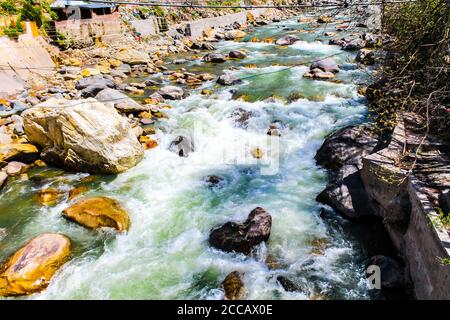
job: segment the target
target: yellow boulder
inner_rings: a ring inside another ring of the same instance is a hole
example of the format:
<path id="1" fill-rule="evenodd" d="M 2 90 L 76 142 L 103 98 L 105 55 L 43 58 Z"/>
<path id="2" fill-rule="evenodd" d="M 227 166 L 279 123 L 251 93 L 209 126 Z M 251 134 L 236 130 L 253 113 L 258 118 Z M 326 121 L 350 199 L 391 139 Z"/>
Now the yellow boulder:
<path id="1" fill-rule="evenodd" d="M 39 201 L 42 205 L 49 206 L 55 205 L 62 195 L 59 191 L 53 188 L 50 188 L 42 190 L 39 193 Z"/>
<path id="2" fill-rule="evenodd" d="M 66 218 L 86 227 L 91 228 L 110 227 L 122 231 L 128 230 L 130 225 L 130 220 L 128 214 L 121 206 L 117 200 L 105 197 L 95 197 L 81 200 L 64 210 L 62 215 Z"/>
<path id="3" fill-rule="evenodd" d="M 47 287 L 52 277 L 57 271 L 68 259 L 70 255 L 70 239 L 64 235 L 47 233 L 37 236 L 31 240 L 8 259 L 1 269 L 0 278 L 0 296 L 9 296 L 26 295 L 41 291 Z"/>
<path id="4" fill-rule="evenodd" d="M 39 152 L 36 146 L 29 144 L 12 143 L 10 144 L 0 145 L 0 162 L 14 161 L 31 162 L 37 159 L 39 155 Z"/>

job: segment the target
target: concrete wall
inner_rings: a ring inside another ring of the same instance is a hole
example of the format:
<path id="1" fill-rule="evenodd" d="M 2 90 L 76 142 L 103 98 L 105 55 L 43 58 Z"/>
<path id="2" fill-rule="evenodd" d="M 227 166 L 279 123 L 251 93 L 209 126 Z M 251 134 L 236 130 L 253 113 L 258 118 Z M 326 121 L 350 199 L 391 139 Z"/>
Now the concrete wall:
<path id="1" fill-rule="evenodd" d="M 256 9 L 249 11 L 245 11 L 233 14 L 222 16 L 207 18 L 189 22 L 185 24 L 187 30 L 190 30 L 190 37 L 194 40 L 202 36 L 204 31 L 210 28 L 215 28 L 224 27 L 228 25 L 231 25 L 236 22 L 243 24 L 247 22 L 247 13 L 251 12 L 255 18 L 261 16 L 267 9 Z"/>
<path id="2" fill-rule="evenodd" d="M 152 18 L 150 18 L 150 19 L 130 21 L 131 24 L 136 30 L 138 32 L 143 36 L 145 36 L 154 35 L 158 33 L 158 26 L 156 20 Z"/>
<path id="3" fill-rule="evenodd" d="M 27 81 L 35 77 L 43 76 L 45 77 L 53 74 L 55 65 L 49 53 L 45 47 L 49 47 L 41 37 L 35 37 L 28 35 L 21 35 L 18 39 L 18 41 L 12 40 L 5 36 L 0 38 L 0 96 L 5 97 L 21 91 L 27 86 Z"/>
<path id="4" fill-rule="evenodd" d="M 64 35 L 69 39 L 74 39 L 82 45 L 90 45 L 94 43 L 94 38 L 99 38 L 102 42 L 109 43 L 113 43 L 121 38 L 123 31 L 123 27 L 119 12 L 108 15 L 100 15 L 90 19 L 78 19 L 59 21 L 55 23 L 56 31 Z"/>

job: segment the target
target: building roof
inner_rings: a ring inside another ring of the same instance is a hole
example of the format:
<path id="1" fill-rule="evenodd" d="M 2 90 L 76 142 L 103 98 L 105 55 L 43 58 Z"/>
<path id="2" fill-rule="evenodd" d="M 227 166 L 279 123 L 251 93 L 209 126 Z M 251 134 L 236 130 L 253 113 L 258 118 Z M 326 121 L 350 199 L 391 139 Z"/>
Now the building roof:
<path id="1" fill-rule="evenodd" d="M 116 5 L 114 4 L 102 3 L 91 3 L 84 1 L 64 0 L 57 0 L 50 5 L 50 7 L 54 9 L 59 8 L 64 8 L 72 6 L 75 7 L 88 8 L 92 9 L 103 8 L 107 8 L 116 7 Z"/>

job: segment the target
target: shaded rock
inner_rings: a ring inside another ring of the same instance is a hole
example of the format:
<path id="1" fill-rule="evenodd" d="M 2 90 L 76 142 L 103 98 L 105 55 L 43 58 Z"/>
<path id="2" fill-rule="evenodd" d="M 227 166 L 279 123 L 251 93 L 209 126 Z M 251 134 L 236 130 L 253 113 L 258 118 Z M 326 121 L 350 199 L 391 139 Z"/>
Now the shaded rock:
<path id="1" fill-rule="evenodd" d="M 157 93 L 165 99 L 174 100 L 180 100 L 183 98 L 184 94 L 184 90 L 181 88 L 173 86 L 166 86 L 162 88 L 157 92 Z"/>
<path id="2" fill-rule="evenodd" d="M 381 289 L 403 289 L 407 287 L 409 283 L 409 280 L 405 268 L 401 263 L 394 259 L 386 256 L 378 255 L 371 258 L 366 266 L 374 265 L 380 267 L 381 285 Z"/>
<path id="3" fill-rule="evenodd" d="M 190 153 L 195 151 L 194 143 L 190 137 L 182 136 L 178 136 L 177 138 L 172 141 L 169 147 L 169 150 L 176 153 L 180 156 L 183 157 L 187 157 Z"/>
<path id="4" fill-rule="evenodd" d="M 24 119 L 24 128 L 28 138 L 32 142 L 44 148 L 41 155 L 45 161 L 70 170 L 83 172 L 116 173 L 124 171 L 136 165 L 145 155 L 142 147 L 134 135 L 128 122 L 115 111 L 94 99 L 90 99 L 74 101 L 51 99 L 42 104 L 27 110 L 22 115 Z"/>
<path id="5" fill-rule="evenodd" d="M 239 271 L 234 271 L 229 274 L 228 274 L 224 280 L 221 285 L 224 290 L 225 294 L 225 299 L 228 300 L 239 300 L 243 298 L 246 292 L 243 281 L 242 280 L 242 275 Z"/>
<path id="6" fill-rule="evenodd" d="M 117 200 L 105 197 L 95 197 L 93 198 L 83 199 L 70 206 L 63 211 L 63 216 L 68 219 L 86 227 L 95 229 L 103 227 L 108 227 L 117 229 L 119 231 L 125 231 L 129 229 L 130 223 L 130 219 L 127 212 L 123 209 Z"/>
<path id="7" fill-rule="evenodd" d="M 150 107 L 141 105 L 131 98 L 117 90 L 108 88 L 99 92 L 95 97 L 96 100 L 103 102 L 106 106 L 113 107 L 119 111 L 125 113 L 135 113 L 139 112 L 148 111 Z"/>
<path id="8" fill-rule="evenodd" d="M 11 161 L 19 161 L 25 163 L 31 163 L 39 158 L 39 152 L 35 145 L 29 144 L 23 144 L 11 143 L 13 144 L 0 145 L 0 168 L 3 163 Z"/>
<path id="9" fill-rule="evenodd" d="M 291 35 L 287 35 L 282 37 L 275 42 L 276 45 L 280 46 L 284 46 L 291 45 L 300 40 L 297 36 Z"/>
<path id="10" fill-rule="evenodd" d="M 77 90 L 82 90 L 92 86 L 96 88 L 100 88 L 101 87 L 104 89 L 109 87 L 110 88 L 114 88 L 116 84 L 112 80 L 105 78 L 101 75 L 95 75 L 97 76 L 86 77 L 88 78 L 83 78 L 78 81 L 75 86 Z"/>
<path id="11" fill-rule="evenodd" d="M 210 53 L 203 57 L 203 61 L 207 62 L 218 63 L 222 63 L 226 61 L 226 56 L 220 53 L 218 53 L 212 52 L 214 53 Z"/>
<path id="12" fill-rule="evenodd" d="M 217 49 L 211 43 L 205 42 L 194 42 L 191 47 L 192 49 L 203 50 L 209 50 L 211 51 Z"/>
<path id="13" fill-rule="evenodd" d="M 130 65 L 146 64 L 150 62 L 150 59 L 148 54 L 134 49 L 126 48 L 121 48 L 117 53 L 114 57 L 114 58 L 123 62 Z M 118 69 L 126 73 L 126 72 L 121 69 L 120 68 Z"/>
<path id="14" fill-rule="evenodd" d="M 379 136 L 368 127 L 366 126 L 348 126 L 337 131 L 326 139 L 316 154 L 315 159 L 317 164 L 327 169 L 335 170 L 340 168 L 345 164 L 355 164 L 359 169 L 362 168 L 362 157 L 363 157 L 373 152 L 377 146 L 379 141 Z"/>
<path id="15" fill-rule="evenodd" d="M 319 69 L 325 72 L 328 72 L 337 73 L 340 71 L 339 66 L 333 58 L 327 58 L 319 60 L 318 60 L 311 64 L 310 69 L 310 70 Z"/>
<path id="16" fill-rule="evenodd" d="M 218 78 L 217 83 L 218 83 L 225 86 L 229 86 L 240 83 L 243 81 L 230 73 L 225 73 Z"/>
<path id="17" fill-rule="evenodd" d="M 264 241 L 269 239 L 271 229 L 272 219 L 269 213 L 264 208 L 256 207 L 249 215 L 246 221 L 242 223 L 228 222 L 222 225 L 214 227 L 210 232 L 209 243 L 212 246 L 227 252 L 236 252 L 243 253 L 248 255 L 252 251 L 253 247 Z"/>
<path id="18" fill-rule="evenodd" d="M 242 59 L 246 57 L 246 53 L 242 51 L 238 50 L 233 50 L 229 52 L 229 57 L 235 59 Z"/>
<path id="19" fill-rule="evenodd" d="M 58 269 L 69 259 L 70 253 L 70 240 L 66 236 L 58 234 L 51 234 L 43 234 L 32 239 L 8 259 L 4 265 L 0 274 L 0 296 L 13 296 L 30 294 L 41 291 L 49 285 L 51 279 Z"/>
<path id="20" fill-rule="evenodd" d="M 285 291 L 290 292 L 297 292 L 302 291 L 300 287 L 294 282 L 285 276 L 279 275 L 278 277 L 277 275 L 277 280 L 281 285 Z"/>

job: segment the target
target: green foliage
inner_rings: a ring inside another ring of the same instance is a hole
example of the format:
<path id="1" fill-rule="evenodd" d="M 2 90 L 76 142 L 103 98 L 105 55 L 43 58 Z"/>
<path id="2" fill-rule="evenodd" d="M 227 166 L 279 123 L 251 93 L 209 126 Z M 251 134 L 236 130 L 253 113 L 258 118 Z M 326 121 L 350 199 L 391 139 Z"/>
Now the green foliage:
<path id="1" fill-rule="evenodd" d="M 449 45 L 450 5 L 449 0 L 424 0 L 407 3 L 387 4 L 383 22 L 384 31 L 394 39 L 383 48 L 390 53 L 383 68 L 383 77 L 382 81 L 368 90 L 368 97 L 377 119 L 377 123 L 383 128 L 391 129 L 395 124 L 395 114 L 401 111 L 412 111 L 427 118 L 432 125 L 428 128 L 432 134 L 449 135 L 450 121 L 449 117 L 442 116 L 442 107 L 450 105 L 450 77 L 450 49 Z M 440 111 L 439 121 L 432 121 L 434 115 L 438 116 Z"/>
<path id="2" fill-rule="evenodd" d="M 440 261 L 441 265 L 446 266 L 450 266 L 450 259 L 448 258 L 441 258 Z"/>
<path id="3" fill-rule="evenodd" d="M 24 21 L 35 21 L 38 27 L 42 26 L 43 20 L 43 12 L 42 7 L 33 0 L 25 0 L 22 7 L 20 11 L 20 19 Z"/>
<path id="4" fill-rule="evenodd" d="M 25 31 L 23 29 L 21 23 L 17 23 L 17 25 L 15 26 L 11 25 L 7 28 L 3 28 L 2 31 L 4 34 L 11 38 L 16 38 Z"/>
<path id="5" fill-rule="evenodd" d="M 11 0 L 5 0 L 0 3 L 0 13 L 11 14 L 17 14 L 18 12 L 17 5 L 16 7 L 15 1 Z"/>
<path id="6" fill-rule="evenodd" d="M 163 17 L 165 14 L 165 12 L 163 8 L 159 6 L 155 6 L 153 9 L 153 12 L 155 16 L 159 17 Z"/>

